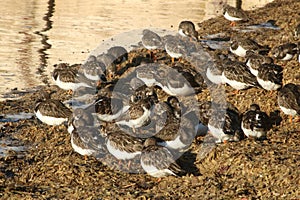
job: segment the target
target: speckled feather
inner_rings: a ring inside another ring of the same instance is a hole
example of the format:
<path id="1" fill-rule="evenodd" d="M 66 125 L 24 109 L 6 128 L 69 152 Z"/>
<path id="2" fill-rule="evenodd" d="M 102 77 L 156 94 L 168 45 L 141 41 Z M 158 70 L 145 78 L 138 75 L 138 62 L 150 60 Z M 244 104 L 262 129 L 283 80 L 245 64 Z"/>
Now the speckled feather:
<path id="1" fill-rule="evenodd" d="M 292 84 L 294 83 L 290 83 L 285 85 L 279 90 L 278 95 L 278 103 L 280 107 L 283 107 L 287 109 L 291 109 L 295 111 L 298 114 L 296 115 L 300 115 L 300 85 Z"/>
<path id="2" fill-rule="evenodd" d="M 177 163 L 176 163 L 172 154 L 167 148 L 160 146 L 159 146 L 155 143 L 153 144 L 146 144 L 143 150 L 141 156 L 141 163 L 146 172 L 152 176 L 157 177 L 161 177 L 169 175 L 179 175 L 185 172 L 184 171 Z M 148 138 L 145 142 L 146 143 L 150 140 L 152 140 L 152 138 Z M 151 171 L 149 170 L 147 169 L 151 169 Z"/>
<path id="3" fill-rule="evenodd" d="M 259 106 L 256 104 L 252 104 L 251 106 L 250 104 L 250 109 L 243 114 L 242 119 L 242 128 L 244 132 L 247 137 L 251 136 L 253 137 L 260 138 L 265 136 L 267 131 L 270 127 L 270 124 L 269 117 L 265 112 L 261 111 Z"/>

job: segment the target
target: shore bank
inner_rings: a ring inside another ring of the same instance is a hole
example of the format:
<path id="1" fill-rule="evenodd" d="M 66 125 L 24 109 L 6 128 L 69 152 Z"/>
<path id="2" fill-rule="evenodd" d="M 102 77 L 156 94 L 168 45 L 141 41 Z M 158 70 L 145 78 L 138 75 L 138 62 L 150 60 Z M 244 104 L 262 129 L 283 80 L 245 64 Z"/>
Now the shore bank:
<path id="1" fill-rule="evenodd" d="M 199 137 L 193 144 L 190 152 L 182 157 L 178 162 L 189 165 L 189 173 L 182 177 L 165 177 L 160 181 L 145 174 L 127 174 L 110 168 L 90 156 L 87 160 L 72 150 L 70 142 L 70 137 L 64 126 L 52 127 L 43 124 L 35 118 L 21 120 L 16 122 L 8 122 L 1 124 L 0 139 L 10 138 L 30 147 L 26 153 L 21 154 L 11 151 L 4 157 L 0 157 L 0 197 L 4 199 L 80 199 L 181 199 L 185 198 L 196 199 L 300 199 L 299 187 L 300 183 L 300 175 L 299 171 L 300 161 L 300 123 L 289 123 L 288 117 L 281 112 L 277 104 L 277 91 L 272 94 L 255 88 L 251 88 L 236 95 L 227 95 L 227 100 L 236 106 L 240 112 L 244 112 L 252 102 L 258 103 L 262 110 L 270 114 L 279 112 L 280 122 L 269 131 L 266 140 L 258 141 L 247 139 L 234 143 L 221 144 L 214 147 L 205 158 L 199 159 L 197 154 L 201 151 L 203 139 Z M 210 34 L 222 33 L 229 37 L 237 34 L 255 39 L 258 43 L 272 47 L 288 42 L 295 42 L 292 30 L 300 21 L 299 11 L 300 5 L 299 0 L 276 0 L 262 8 L 248 12 L 253 24 L 259 24 L 273 19 L 281 30 L 264 29 L 251 32 L 239 32 L 230 27 L 228 22 L 222 16 L 205 21 L 199 24 L 199 34 L 203 37 Z M 32 92 L 26 93 L 18 100 L 8 100 L 0 103 L 1 115 L 18 113 L 22 112 L 33 113 L 34 103 L 41 85 Z M 288 62 L 275 61 L 280 65 L 284 65 L 284 83 L 292 82 L 300 85 L 300 64 L 295 58 Z M 55 86 L 49 86 L 48 90 L 57 91 L 52 98 L 66 100 L 72 97 Z M 205 99 L 210 94 L 207 90 L 199 94 L 199 98 Z M 230 93 L 234 90 L 226 85 L 226 92 Z M 243 28 L 244 24 L 240 24 L 236 27 Z"/>

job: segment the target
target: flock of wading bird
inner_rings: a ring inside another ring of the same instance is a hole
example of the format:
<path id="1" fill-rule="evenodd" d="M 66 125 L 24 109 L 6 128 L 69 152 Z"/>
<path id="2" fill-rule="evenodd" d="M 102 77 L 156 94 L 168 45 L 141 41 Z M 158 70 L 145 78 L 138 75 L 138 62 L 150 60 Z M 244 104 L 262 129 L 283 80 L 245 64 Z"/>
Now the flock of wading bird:
<path id="1" fill-rule="evenodd" d="M 235 36 L 230 39 L 229 44 L 228 54 L 215 54 L 211 62 L 201 66 L 201 73 L 191 65 L 185 65 L 183 59 L 192 57 L 200 48 L 206 51 L 215 52 L 202 44 L 194 25 L 191 21 L 182 21 L 179 26 L 177 35 L 167 35 L 162 37 L 153 31 L 146 29 L 142 32 L 141 41 L 142 47 L 139 51 L 145 53 L 138 59 L 128 57 L 131 52 L 120 46 L 111 47 L 107 52 L 95 56 L 91 55 L 84 64 L 77 64 L 71 65 L 64 63 L 55 65 L 52 77 L 57 86 L 63 89 L 73 91 L 73 104 L 72 109 L 60 101 L 50 98 L 51 93 L 42 90 L 40 100 L 36 102 L 35 111 L 36 117 L 42 122 L 53 126 L 67 123 L 67 129 L 71 136 L 71 144 L 74 150 L 82 155 L 100 158 L 109 153 L 119 160 L 126 160 L 130 166 L 130 160 L 138 158 L 141 166 L 150 176 L 159 177 L 170 175 L 179 175 L 186 172 L 175 162 L 182 153 L 188 150 L 195 137 L 200 134 L 211 134 L 215 139 L 215 143 L 238 141 L 245 136 L 260 139 L 265 138 L 267 132 L 271 127 L 270 117 L 254 102 L 245 113 L 239 113 L 238 109 L 229 103 L 223 105 L 210 101 L 201 102 L 189 100 L 191 96 L 195 97 L 208 85 L 219 85 L 226 84 L 237 90 L 244 90 L 251 87 L 255 87 L 261 90 L 277 91 L 278 105 L 283 113 L 290 116 L 291 121 L 298 122 L 292 117 L 300 115 L 300 85 L 289 82 L 283 86 L 283 68 L 274 61 L 281 60 L 288 61 L 299 55 L 299 43 L 287 43 L 271 48 L 267 46 L 262 46 L 252 39 Z M 232 26 L 238 21 L 247 21 L 248 17 L 245 11 L 229 6 L 225 6 L 223 16 L 230 21 Z M 294 38 L 300 38 L 300 23 L 295 29 Z M 237 57 L 244 57 L 244 62 L 238 61 Z"/>

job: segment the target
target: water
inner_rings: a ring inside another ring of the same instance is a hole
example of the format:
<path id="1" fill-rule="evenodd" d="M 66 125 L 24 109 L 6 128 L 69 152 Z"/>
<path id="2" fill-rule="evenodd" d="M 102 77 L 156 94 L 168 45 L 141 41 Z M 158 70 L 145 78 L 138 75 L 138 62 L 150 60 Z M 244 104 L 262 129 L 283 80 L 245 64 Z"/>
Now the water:
<path id="1" fill-rule="evenodd" d="M 24 153 L 28 147 L 23 145 L 19 140 L 11 138 L 12 137 L 1 133 L 5 132 L 5 124 L 8 122 L 15 122 L 20 120 L 29 119 L 33 117 L 33 113 L 28 113 L 20 112 L 22 113 L 14 114 L 0 115 L 0 157 L 4 157 L 8 155 L 10 151 L 14 152 L 18 152 L 19 157 L 22 154 L 20 153 Z"/>
<path id="2" fill-rule="evenodd" d="M 0 81 L 5 84 L 0 84 L 0 96 L 14 88 L 22 89 L 49 83 L 53 84 L 50 78 L 50 74 L 53 69 L 53 65 L 61 62 L 76 63 L 80 63 L 84 61 L 92 50 L 94 50 L 103 40 L 118 34 L 135 29 L 150 27 L 156 27 L 176 31 L 180 21 L 185 20 L 190 20 L 197 23 L 221 13 L 222 0 L 188 0 L 184 1 L 174 0 L 169 1 L 153 0 L 115 0 L 111 1 L 97 0 L 88 0 L 84 1 L 74 0 L 55 1 L 53 0 L 40 0 L 10 1 L 0 0 L 1 4 L 0 9 L 1 14 L 0 21 L 0 40 L 1 44 L 0 53 Z M 244 9 L 262 6 L 272 0 L 246 0 L 242 5 Z M 229 4 L 234 5 L 235 0 L 227 0 Z"/>

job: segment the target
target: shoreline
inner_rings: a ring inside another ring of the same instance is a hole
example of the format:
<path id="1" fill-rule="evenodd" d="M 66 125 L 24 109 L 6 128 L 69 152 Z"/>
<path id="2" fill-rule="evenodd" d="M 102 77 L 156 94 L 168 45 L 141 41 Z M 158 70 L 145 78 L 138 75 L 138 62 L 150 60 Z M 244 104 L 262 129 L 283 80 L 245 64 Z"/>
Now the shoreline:
<path id="1" fill-rule="evenodd" d="M 91 157 L 86 160 L 72 149 L 70 142 L 70 137 L 64 126 L 51 127 L 41 123 L 35 118 L 3 123 L 0 128 L 0 138 L 11 138 L 31 147 L 25 155 L 19 156 L 15 151 L 10 151 L 8 155 L 0 158 L 0 198 L 37 198 L 42 199 L 46 198 L 57 199 L 95 198 L 112 199 L 118 198 L 131 199 L 167 199 L 171 197 L 197 199 L 256 199 L 265 198 L 300 199 L 300 193 L 298 186 L 300 182 L 299 168 L 300 162 L 300 123 L 289 123 L 287 116 L 280 112 L 281 122 L 269 131 L 266 140 L 260 141 L 245 139 L 239 142 L 216 145 L 205 158 L 197 159 L 197 155 L 201 150 L 204 138 L 200 137 L 193 142 L 192 150 L 178 162 L 190 164 L 190 173 L 182 177 L 165 177 L 160 181 L 145 174 L 129 174 L 114 170 Z M 300 9 L 300 2 L 296 0 L 276 0 L 264 7 L 253 10 L 247 11 L 256 23 L 263 23 L 273 18 L 282 30 L 269 30 L 240 33 L 231 29 L 228 21 L 221 16 L 202 22 L 197 30 L 201 36 L 223 32 L 225 36 L 230 37 L 237 34 L 255 39 L 258 43 L 272 47 L 287 42 L 295 42 L 291 32 L 300 21 L 300 17 L 298 13 Z M 226 100 L 234 104 L 242 114 L 253 101 L 260 104 L 262 110 L 270 114 L 280 110 L 277 104 L 276 92 L 267 98 L 268 92 L 252 88 L 241 92 L 236 96 L 228 95 Z M 21 98 L 1 101 L 0 106 L 1 114 L 32 113 L 38 90 L 31 88 Z M 280 65 L 284 65 L 284 83 L 292 82 L 300 85 L 300 64 L 295 58 L 288 62 L 275 61 Z M 66 100 L 71 97 L 68 93 L 52 85 L 50 87 L 44 86 L 37 87 L 58 91 L 52 95 L 54 99 Z M 209 91 L 204 91 L 199 98 L 205 99 L 209 95 Z M 228 94 L 234 90 L 226 85 L 226 91 Z"/>

